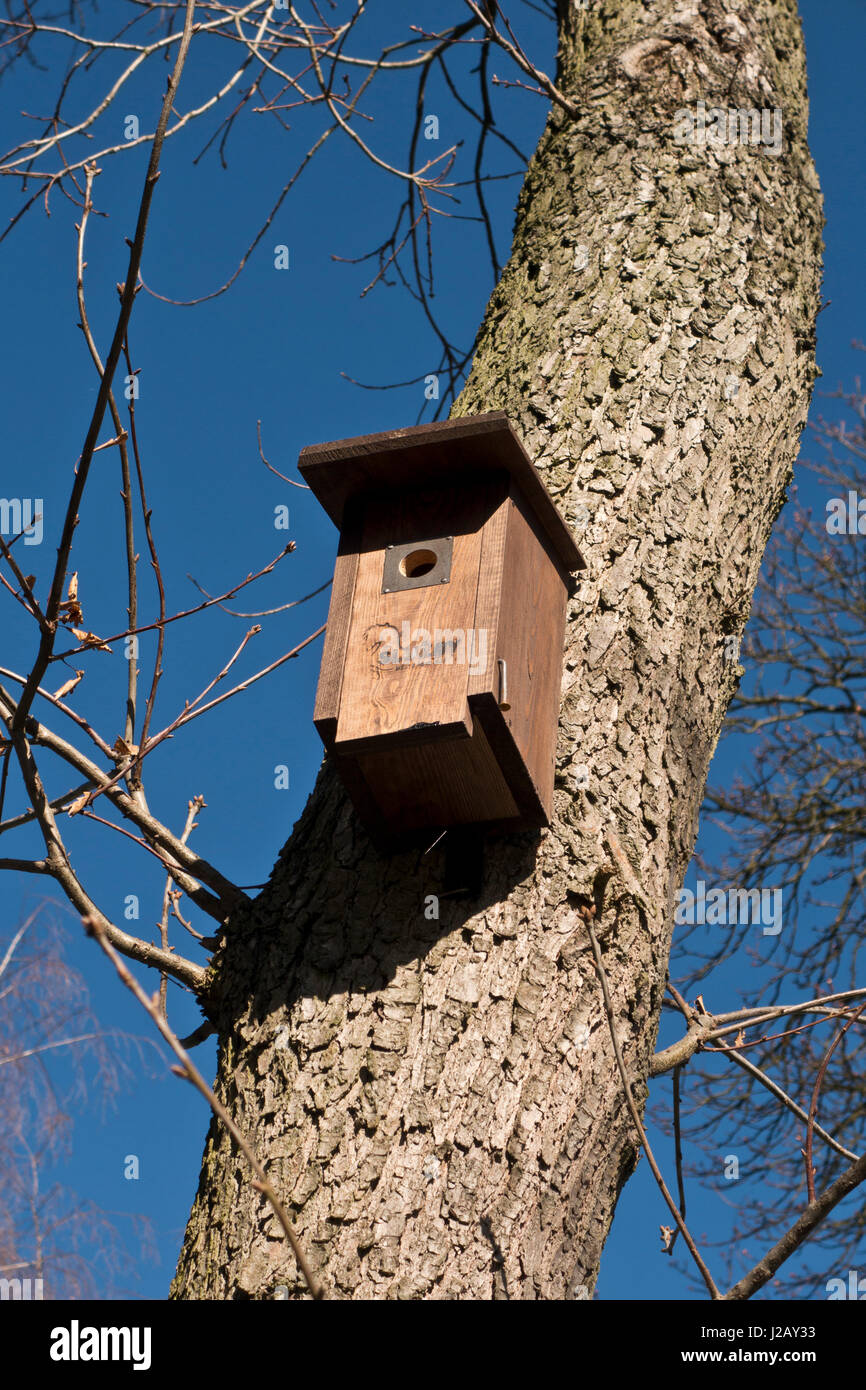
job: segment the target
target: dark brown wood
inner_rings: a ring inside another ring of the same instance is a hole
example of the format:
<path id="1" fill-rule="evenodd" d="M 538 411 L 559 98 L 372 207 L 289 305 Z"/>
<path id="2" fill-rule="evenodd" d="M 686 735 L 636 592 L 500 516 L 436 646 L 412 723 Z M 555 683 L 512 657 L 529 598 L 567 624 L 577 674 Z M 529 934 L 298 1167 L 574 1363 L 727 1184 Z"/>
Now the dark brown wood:
<path id="1" fill-rule="evenodd" d="M 542 801 L 533 771 L 527 764 L 495 696 L 489 692 L 483 695 L 473 696 L 470 706 L 476 730 L 481 729 L 511 794 L 515 808 L 510 817 L 500 815 L 491 817 L 500 828 L 514 830 L 543 827 L 549 823 L 550 806 Z"/>
<path id="2" fill-rule="evenodd" d="M 525 505 L 521 496 L 514 491 L 510 499 L 496 641 L 497 658 L 506 661 L 510 708 L 503 713 L 504 721 L 531 779 L 538 799 L 549 817 L 552 807 L 567 592 L 563 577 L 549 559 L 534 515 Z"/>
<path id="3" fill-rule="evenodd" d="M 355 508 L 355 517 L 347 511 L 336 560 L 323 651 L 314 709 L 314 723 L 327 747 L 335 739 L 346 652 L 360 551 L 360 508 Z"/>
<path id="4" fill-rule="evenodd" d="M 359 754 L 357 766 L 385 824 L 395 838 L 415 831 L 435 831 L 453 825 L 505 820 L 510 822 L 519 817 L 520 809 L 490 747 L 482 726 L 476 724 L 471 738 L 385 749 Z"/>
<path id="5" fill-rule="evenodd" d="M 299 471 L 340 530 L 346 505 L 350 498 L 382 489 L 397 492 L 435 482 L 459 479 L 462 484 L 477 476 L 504 469 L 511 475 L 547 533 L 566 572 L 575 572 L 585 565 L 569 527 L 565 524 L 504 410 L 309 446 L 300 451 Z"/>
<path id="6" fill-rule="evenodd" d="M 487 663 L 484 672 L 470 673 L 467 689 L 469 701 L 477 694 L 498 691 L 497 638 L 509 509 L 509 481 L 507 477 L 498 498 L 498 505 L 483 528 L 475 618 L 476 629 L 487 631 Z"/>

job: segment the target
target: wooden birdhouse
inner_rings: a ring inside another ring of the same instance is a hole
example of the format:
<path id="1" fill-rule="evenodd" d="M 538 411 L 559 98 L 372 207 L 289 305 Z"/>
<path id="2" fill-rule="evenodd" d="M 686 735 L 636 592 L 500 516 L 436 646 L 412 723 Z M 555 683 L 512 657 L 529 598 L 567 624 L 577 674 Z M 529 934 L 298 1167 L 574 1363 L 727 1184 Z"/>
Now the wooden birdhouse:
<path id="1" fill-rule="evenodd" d="M 312 446 L 300 453 L 299 470 L 341 532 L 313 720 L 363 820 L 379 838 L 389 840 L 408 832 L 482 823 L 517 829 L 545 825 L 551 812 L 560 694 L 568 575 L 584 565 L 574 540 L 504 412 L 497 412 Z"/>

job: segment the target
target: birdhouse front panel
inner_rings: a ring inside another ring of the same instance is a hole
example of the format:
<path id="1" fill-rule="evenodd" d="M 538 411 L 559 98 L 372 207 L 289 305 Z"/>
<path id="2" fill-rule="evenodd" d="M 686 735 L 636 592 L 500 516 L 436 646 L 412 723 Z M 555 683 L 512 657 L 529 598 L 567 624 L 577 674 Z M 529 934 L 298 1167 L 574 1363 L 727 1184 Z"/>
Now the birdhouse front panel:
<path id="1" fill-rule="evenodd" d="M 408 832 L 482 822 L 512 828 L 545 825 L 551 811 L 568 575 L 583 564 L 571 536 L 504 414 L 498 413 L 313 447 L 302 452 L 300 470 L 341 528 L 341 534 L 314 718 L 323 740 L 363 819 L 380 838 L 393 840 Z"/>
<path id="2" fill-rule="evenodd" d="M 475 626 L 483 526 L 505 493 L 505 478 L 497 485 L 488 483 L 468 490 L 454 486 L 391 497 L 375 495 L 366 500 L 336 730 L 336 744 L 340 752 L 359 751 L 385 737 L 399 735 L 404 743 L 468 736 L 471 732 L 467 700 L 470 675 L 487 666 L 487 635 Z"/>

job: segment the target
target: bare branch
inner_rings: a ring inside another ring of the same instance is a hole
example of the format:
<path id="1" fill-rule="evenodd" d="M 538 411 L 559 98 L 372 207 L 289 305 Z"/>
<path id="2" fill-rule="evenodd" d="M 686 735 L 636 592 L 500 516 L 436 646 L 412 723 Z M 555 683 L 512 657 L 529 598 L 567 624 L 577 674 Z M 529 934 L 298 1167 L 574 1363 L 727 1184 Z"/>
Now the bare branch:
<path id="1" fill-rule="evenodd" d="M 721 1298 L 727 1301 L 745 1300 L 766 1284 L 776 1271 L 803 1243 L 832 1209 L 866 1179 L 866 1153 L 853 1163 L 839 1178 L 808 1206 L 799 1219 L 759 1262 Z"/>
<path id="2" fill-rule="evenodd" d="M 593 924 L 596 909 L 594 905 L 581 911 L 588 933 L 603 995 L 604 1005 L 617 1064 L 622 1082 L 626 1103 L 658 1186 L 686 1243 L 694 1261 L 702 1276 L 712 1299 L 719 1299 L 721 1295 L 687 1228 L 683 1218 L 665 1183 L 648 1141 L 645 1130 L 631 1092 L 631 1086 L 622 1055 L 606 976 Z"/>
<path id="3" fill-rule="evenodd" d="M 135 297 L 139 270 L 152 198 L 159 175 L 159 165 L 166 128 L 185 62 L 192 34 L 195 0 L 187 0 L 184 27 L 174 68 L 169 80 L 154 138 L 139 209 L 137 225 L 130 251 L 129 264 L 113 339 L 107 356 L 98 394 L 72 488 L 58 548 L 58 554 L 46 611 L 46 628 L 42 633 L 38 653 L 14 716 L 13 729 L 19 735 L 51 657 L 74 532 L 94 451 L 97 443 Z"/>
<path id="4" fill-rule="evenodd" d="M 95 937 L 102 949 L 113 963 L 121 980 L 147 1012 L 163 1037 L 180 1061 L 179 1075 L 191 1082 L 208 1103 L 246 1159 L 256 1175 L 256 1186 L 267 1198 L 289 1243 L 313 1299 L 323 1299 L 323 1291 L 314 1278 L 283 1206 L 252 1147 L 201 1075 L 190 1057 L 159 1011 L 156 995 L 150 1000 L 114 950 L 100 918 L 86 917 L 82 919 L 86 930 Z"/>

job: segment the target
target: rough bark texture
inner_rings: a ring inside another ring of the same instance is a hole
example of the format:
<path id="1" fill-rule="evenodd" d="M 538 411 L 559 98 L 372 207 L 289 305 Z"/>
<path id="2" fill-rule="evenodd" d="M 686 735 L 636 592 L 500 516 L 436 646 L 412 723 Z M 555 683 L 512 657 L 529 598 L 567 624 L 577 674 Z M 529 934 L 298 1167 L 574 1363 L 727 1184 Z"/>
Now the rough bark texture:
<path id="1" fill-rule="evenodd" d="M 590 565 L 569 607 L 554 823 L 545 833 L 491 841 L 480 900 L 442 900 L 439 921 L 425 917 L 425 900 L 438 889 L 439 856 L 376 854 L 326 766 L 267 887 L 244 919 L 234 921 L 214 967 L 213 1015 L 220 1029 L 219 1093 L 265 1159 L 330 1298 L 567 1298 L 593 1286 L 617 1198 L 637 1155 L 580 907 L 602 902 L 599 935 L 627 1065 L 642 1100 L 666 976 L 675 895 L 692 852 L 706 772 L 739 671 L 725 656 L 724 637 L 743 628 L 765 543 L 789 482 L 813 382 L 822 216 L 818 184 L 807 149 L 804 58 L 796 0 L 594 0 L 587 10 L 562 3 L 559 80 L 581 112 L 575 120 L 554 107 L 520 196 L 512 255 L 481 326 L 472 374 L 454 413 L 506 408 L 581 542 Z M 173 1291 L 180 1298 L 270 1298 L 276 1285 L 304 1292 L 274 1219 L 225 1135 L 213 1126 Z M 676 144 L 675 110 L 706 106 L 782 108 L 784 148 Z"/>

